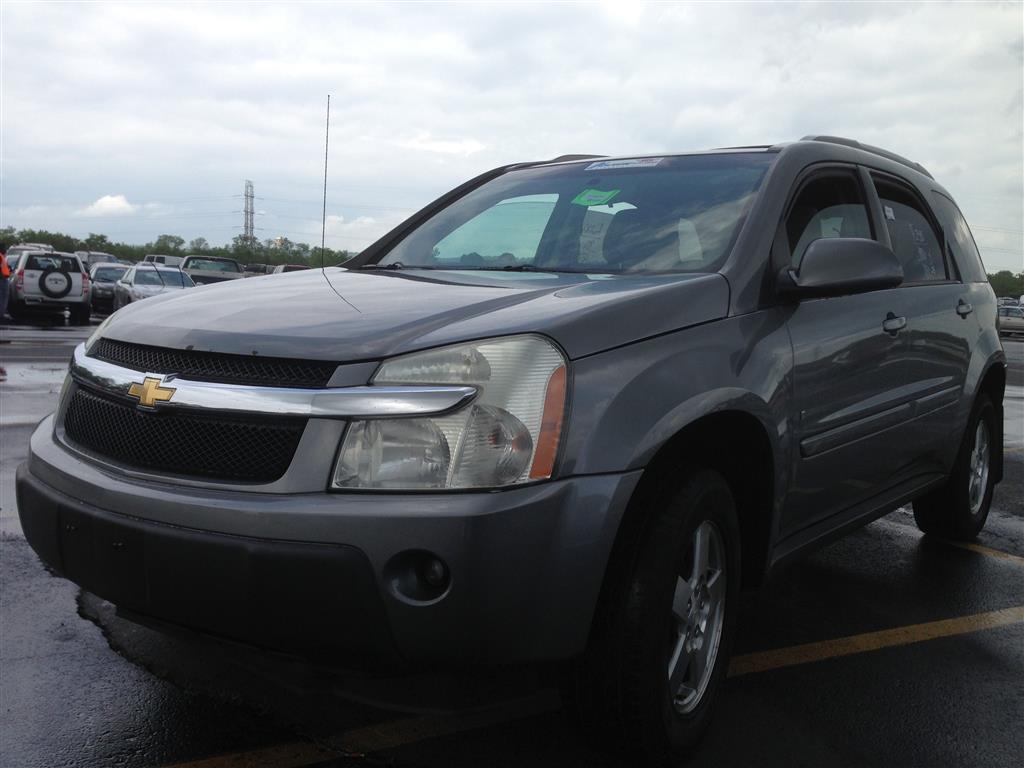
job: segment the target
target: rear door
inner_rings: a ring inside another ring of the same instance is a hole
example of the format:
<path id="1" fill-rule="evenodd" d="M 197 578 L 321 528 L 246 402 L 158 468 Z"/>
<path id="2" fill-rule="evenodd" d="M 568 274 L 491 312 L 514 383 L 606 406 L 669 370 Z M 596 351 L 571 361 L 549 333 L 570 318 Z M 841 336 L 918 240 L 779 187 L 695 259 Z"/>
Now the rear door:
<path id="1" fill-rule="evenodd" d="M 794 307 L 788 323 L 794 356 L 792 423 L 795 449 L 789 493 L 782 516 L 783 535 L 790 534 L 865 501 L 892 486 L 911 415 L 911 394 L 906 391 L 905 345 L 901 333 L 908 309 L 904 289 L 894 288 L 847 296 L 804 300 Z M 773 252 L 796 268 L 810 243 L 822 237 L 877 238 L 868 212 L 866 180 L 854 167 L 836 166 L 817 172 L 803 181 L 791 205 Z"/>
<path id="2" fill-rule="evenodd" d="M 907 324 L 905 332 L 907 384 L 913 391 L 914 418 L 907 435 L 907 441 L 898 470 L 900 479 L 947 471 L 954 455 L 952 438 L 958 437 L 957 408 L 962 395 L 971 353 L 971 340 L 979 337 L 978 317 L 971 304 L 970 290 L 950 256 L 952 232 L 946 234 L 929 205 L 912 185 L 896 176 L 874 172 L 871 176 L 879 201 L 891 247 L 903 266 Z"/>

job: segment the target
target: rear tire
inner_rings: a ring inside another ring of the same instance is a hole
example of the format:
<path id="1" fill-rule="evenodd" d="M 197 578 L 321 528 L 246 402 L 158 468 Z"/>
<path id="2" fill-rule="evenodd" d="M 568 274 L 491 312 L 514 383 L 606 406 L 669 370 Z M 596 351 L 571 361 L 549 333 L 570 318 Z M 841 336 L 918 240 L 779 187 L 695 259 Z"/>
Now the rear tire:
<path id="1" fill-rule="evenodd" d="M 950 477 L 946 484 L 913 502 L 914 517 L 919 529 L 925 533 L 953 540 L 968 541 L 975 538 L 986 522 L 994 488 L 993 457 L 996 453 L 998 435 L 997 412 L 987 394 L 980 394 L 975 403 Z"/>
<path id="2" fill-rule="evenodd" d="M 709 724 L 718 693 L 726 674 L 735 624 L 740 581 L 740 535 L 733 494 L 720 473 L 696 468 L 652 496 L 649 514 L 618 546 L 608 573 L 589 648 L 577 671 L 574 688 L 580 716 L 603 736 L 609 736 L 634 759 L 640 754 L 647 765 L 663 765 L 680 759 L 699 741 Z"/>
<path id="3" fill-rule="evenodd" d="M 74 322 L 78 325 L 85 326 L 89 325 L 91 321 L 91 308 L 89 304 L 83 304 L 74 308 L 73 313 Z"/>

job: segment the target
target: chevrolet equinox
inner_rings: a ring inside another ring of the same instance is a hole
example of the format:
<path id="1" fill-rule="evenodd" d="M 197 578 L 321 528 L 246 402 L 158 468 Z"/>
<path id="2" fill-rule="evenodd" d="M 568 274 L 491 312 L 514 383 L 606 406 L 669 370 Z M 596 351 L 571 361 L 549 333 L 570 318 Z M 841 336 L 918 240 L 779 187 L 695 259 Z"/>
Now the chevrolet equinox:
<path id="1" fill-rule="evenodd" d="M 17 478 L 19 513 L 26 536 L 43 562 L 136 620 L 200 632 L 351 668 L 394 669 L 564 661 L 577 704 L 599 728 L 653 763 L 672 761 L 694 743 L 706 726 L 727 668 L 740 590 L 754 588 L 781 562 L 908 503 L 926 534 L 969 540 L 983 527 L 1002 468 L 1002 401 L 1006 367 L 996 328 L 996 303 L 968 226 L 950 194 L 918 163 L 853 140 L 822 136 L 782 145 L 621 158 L 576 155 L 497 168 L 450 191 L 341 267 L 297 272 L 156 297 L 115 312 L 74 353 L 56 412 L 39 424 Z"/>

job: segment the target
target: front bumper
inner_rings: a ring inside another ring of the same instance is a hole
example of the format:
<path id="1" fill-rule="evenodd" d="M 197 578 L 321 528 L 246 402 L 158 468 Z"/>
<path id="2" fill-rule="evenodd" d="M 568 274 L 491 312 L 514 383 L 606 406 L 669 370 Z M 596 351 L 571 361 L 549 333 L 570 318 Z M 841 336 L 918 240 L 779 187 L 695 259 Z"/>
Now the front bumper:
<path id="1" fill-rule="evenodd" d="M 347 668 L 433 664 L 452 665 L 529 662 L 570 658 L 584 649 L 608 557 L 624 508 L 641 473 L 579 477 L 498 492 L 429 494 L 335 493 L 276 494 L 218 490 L 132 479 L 103 469 L 54 442 L 52 417 L 43 421 L 32 437 L 30 457 L 17 474 L 18 508 L 26 538 L 43 560 L 61 574 L 131 614 L 262 647 L 328 660 Z M 445 560 L 452 584 L 441 599 L 416 601 L 400 593 L 389 564 L 410 551 L 428 551 Z"/>

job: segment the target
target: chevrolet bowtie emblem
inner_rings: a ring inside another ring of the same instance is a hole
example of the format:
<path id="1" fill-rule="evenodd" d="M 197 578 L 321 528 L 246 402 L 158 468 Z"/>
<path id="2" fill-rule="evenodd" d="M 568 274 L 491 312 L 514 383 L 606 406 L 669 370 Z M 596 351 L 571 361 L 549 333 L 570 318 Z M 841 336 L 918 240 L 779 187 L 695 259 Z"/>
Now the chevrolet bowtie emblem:
<path id="1" fill-rule="evenodd" d="M 154 407 L 157 402 L 165 402 L 170 400 L 173 396 L 176 390 L 174 387 L 160 387 L 160 379 L 154 378 L 146 377 L 143 383 L 132 383 L 128 391 L 129 395 L 138 399 L 141 406 L 150 407 Z"/>

